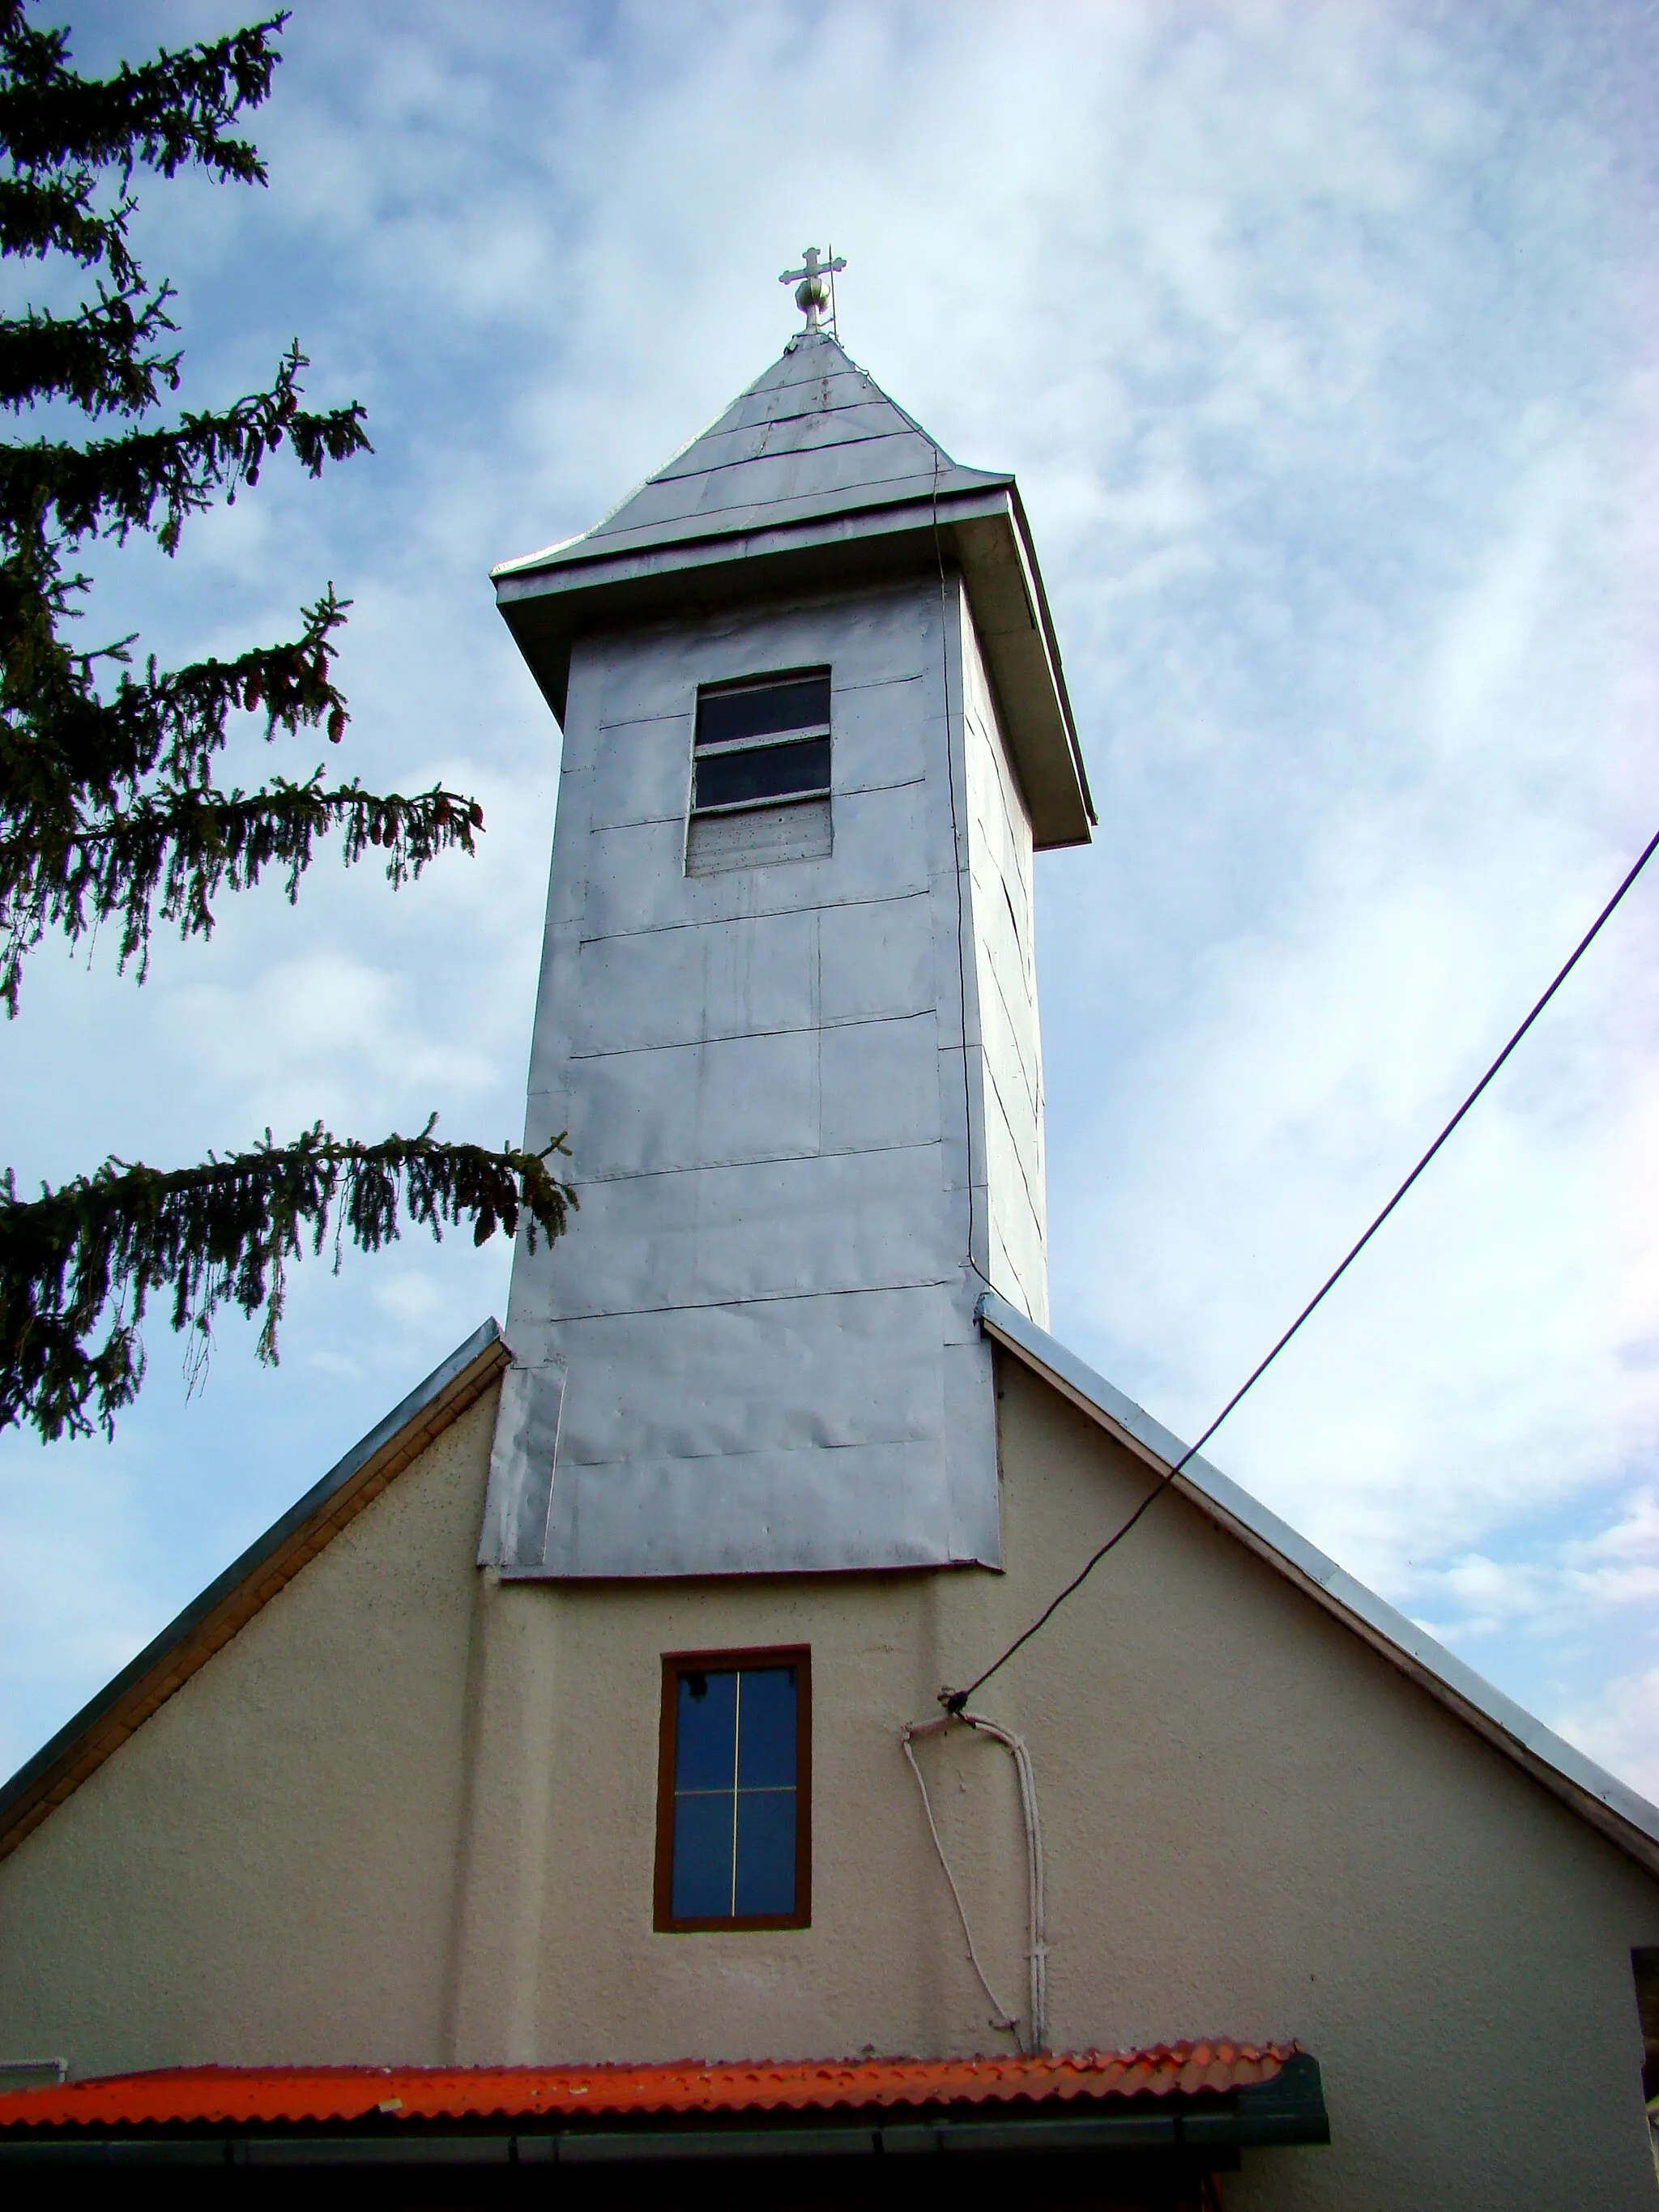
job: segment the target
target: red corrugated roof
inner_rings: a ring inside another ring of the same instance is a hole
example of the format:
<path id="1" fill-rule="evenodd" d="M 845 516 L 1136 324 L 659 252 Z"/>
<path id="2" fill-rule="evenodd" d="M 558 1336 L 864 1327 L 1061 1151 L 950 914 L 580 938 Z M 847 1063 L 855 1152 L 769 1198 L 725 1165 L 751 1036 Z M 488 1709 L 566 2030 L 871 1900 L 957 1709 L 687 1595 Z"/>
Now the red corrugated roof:
<path id="1" fill-rule="evenodd" d="M 567 2119 L 583 2117 L 1000 2104 L 1223 2092 L 1273 2079 L 1297 2045 L 1217 2040 L 1162 2045 L 1141 2050 L 933 2060 L 683 2062 L 639 2066 L 454 2068 L 362 2067 L 184 2068 L 92 2079 L 57 2087 L 0 2093 L 0 2126 L 120 2128 L 173 2123 L 240 2125 L 352 2121 L 384 2116 L 396 2120 Z"/>

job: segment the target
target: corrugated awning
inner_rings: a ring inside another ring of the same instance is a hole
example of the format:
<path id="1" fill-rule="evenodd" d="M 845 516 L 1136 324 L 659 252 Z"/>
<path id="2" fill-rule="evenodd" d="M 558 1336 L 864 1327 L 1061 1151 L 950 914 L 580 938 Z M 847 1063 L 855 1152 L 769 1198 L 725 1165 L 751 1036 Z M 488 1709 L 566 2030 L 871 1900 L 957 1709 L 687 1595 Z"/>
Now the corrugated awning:
<path id="1" fill-rule="evenodd" d="M 1028 2112 L 1127 2100 L 1210 2098 L 1273 2083 L 1299 2055 L 1297 2045 L 1217 2040 L 1162 2045 L 1142 2050 L 934 2060 L 894 2057 L 853 2061 L 678 2062 L 672 2064 L 477 2068 L 206 2066 L 130 2074 L 0 2094 L 0 2129 L 137 2129 L 177 2124 L 236 2128 L 362 2122 L 558 2122 L 798 2113 L 927 2113 L 968 2106 L 1018 2106 Z"/>

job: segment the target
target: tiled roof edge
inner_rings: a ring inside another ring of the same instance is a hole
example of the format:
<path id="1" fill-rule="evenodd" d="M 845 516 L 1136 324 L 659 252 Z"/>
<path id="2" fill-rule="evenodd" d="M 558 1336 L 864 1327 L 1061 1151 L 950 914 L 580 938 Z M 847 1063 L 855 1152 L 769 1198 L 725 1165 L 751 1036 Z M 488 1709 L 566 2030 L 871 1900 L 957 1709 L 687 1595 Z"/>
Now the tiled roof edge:
<path id="1" fill-rule="evenodd" d="M 414 2121 L 490 2118 L 559 2121 L 675 2117 L 699 2124 L 712 2118 L 894 2112 L 932 2106 L 1073 2106 L 1273 2089 L 1314 2064 L 1298 2044 L 1212 2038 L 1128 2050 L 943 2058 L 769 2059 L 551 2066 L 207 2065 L 106 2076 L 0 2094 L 0 2135 L 17 2128 L 145 2126 L 176 2123 L 231 2126 L 393 2120 L 394 2130 Z"/>
<path id="2" fill-rule="evenodd" d="M 1322 1605 L 1519 1764 L 1650 1872 L 1659 1873 L 1659 1809 L 1563 1739 L 1335 1563 L 1295 1529 L 1200 1455 L 1189 1460 L 1175 1485 L 1194 1504 L 1244 1538 L 1253 1548 L 1316 1597 Z M 1167 1471 L 1186 1449 L 1180 1439 L 997 1293 L 987 1291 L 977 1303 L 976 1316 L 986 1332 L 1155 1466 Z"/>
<path id="3" fill-rule="evenodd" d="M 246 1550 L 0 1788 L 0 1857 L 5 1856 L 258 1611 L 480 1395 L 510 1358 L 498 1324 L 490 1317 L 477 1328 Z"/>

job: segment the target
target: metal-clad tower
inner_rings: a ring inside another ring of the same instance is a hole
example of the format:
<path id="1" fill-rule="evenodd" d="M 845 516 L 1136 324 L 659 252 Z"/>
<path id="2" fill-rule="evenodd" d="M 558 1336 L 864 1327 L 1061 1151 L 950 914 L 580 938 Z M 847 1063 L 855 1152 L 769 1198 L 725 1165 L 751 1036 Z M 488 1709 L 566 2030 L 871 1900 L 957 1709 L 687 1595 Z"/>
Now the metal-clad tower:
<path id="1" fill-rule="evenodd" d="M 568 1129 L 581 1207 L 557 1247 L 516 1252 L 507 1332 L 514 1356 L 499 1414 L 481 1559 L 508 1574 L 571 1577 L 903 1568 L 1000 1559 L 991 1357 L 973 1315 L 986 1285 L 1046 1322 L 1042 1094 L 1032 934 L 1033 850 L 1087 841 L 1092 814 L 1042 584 L 1013 478 L 958 467 L 821 329 L 809 326 L 715 423 L 589 533 L 496 570 L 500 606 L 565 734 L 529 1093 L 527 1143 Z"/>

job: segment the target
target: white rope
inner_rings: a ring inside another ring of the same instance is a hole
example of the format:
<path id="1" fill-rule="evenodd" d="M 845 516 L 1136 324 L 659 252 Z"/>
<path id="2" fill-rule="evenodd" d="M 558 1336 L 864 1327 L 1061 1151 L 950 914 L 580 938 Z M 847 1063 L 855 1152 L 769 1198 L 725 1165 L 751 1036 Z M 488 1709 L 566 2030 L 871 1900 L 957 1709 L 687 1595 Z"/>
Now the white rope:
<path id="1" fill-rule="evenodd" d="M 954 1902 L 963 1934 L 969 1960 L 996 2014 L 990 2025 L 1014 2036 L 1018 2045 L 1020 2040 L 1018 2021 L 1002 2003 L 991 1985 L 978 1957 L 963 1900 L 947 1857 L 933 1812 L 926 1783 L 911 1747 L 914 1734 L 939 1732 L 943 1723 L 931 1722 L 906 1724 L 902 1732 L 902 1747 L 919 1788 L 929 1831 Z"/>
<path id="2" fill-rule="evenodd" d="M 960 1717 L 965 1724 L 994 1738 L 1008 1749 L 1015 1760 L 1027 1846 L 1030 2005 L 1030 2047 L 1037 2052 L 1047 2048 L 1046 1925 L 1046 1887 L 1042 1841 L 1032 1765 L 1024 1740 L 982 1717 L 964 1711 Z"/>

